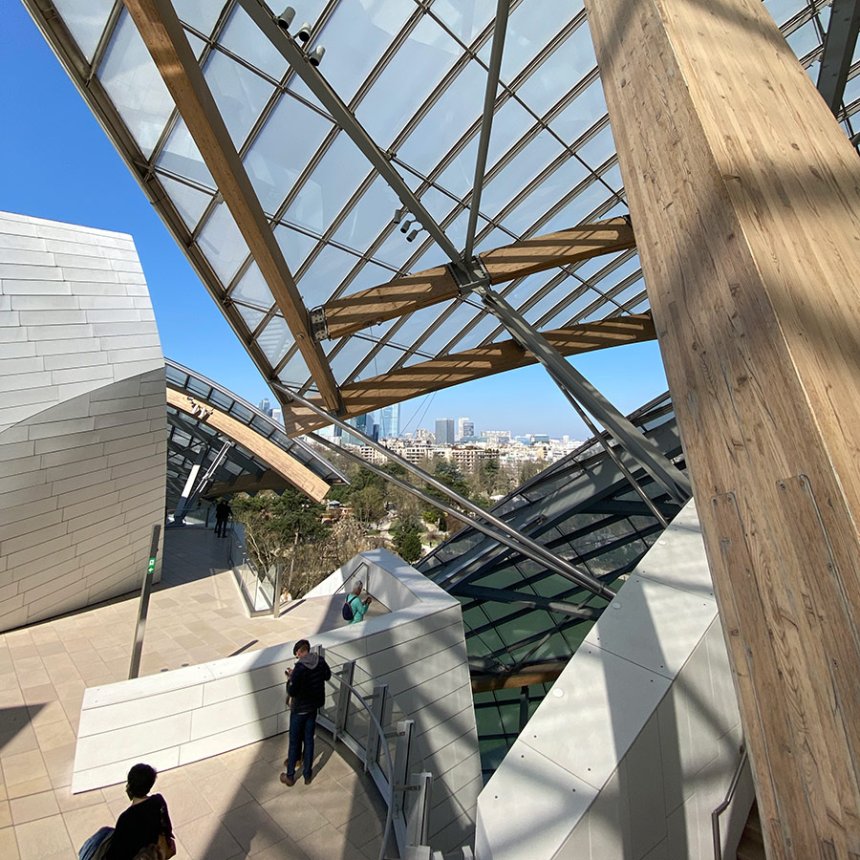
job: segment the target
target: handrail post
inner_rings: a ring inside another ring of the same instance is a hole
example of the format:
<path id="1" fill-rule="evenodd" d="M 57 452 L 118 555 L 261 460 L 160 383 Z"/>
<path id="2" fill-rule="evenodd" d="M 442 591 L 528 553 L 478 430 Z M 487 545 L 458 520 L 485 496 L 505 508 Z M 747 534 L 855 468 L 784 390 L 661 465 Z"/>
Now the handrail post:
<path id="1" fill-rule="evenodd" d="M 712 820 L 712 834 L 715 860 L 722 860 L 722 844 L 720 828 L 720 817 L 730 804 L 734 796 L 745 764 L 747 760 L 747 752 L 744 745 L 740 749 L 741 755 L 737 764 L 731 781 L 724 800 L 714 809 L 711 816 Z"/>
<path id="2" fill-rule="evenodd" d="M 379 753 L 379 747 L 382 740 L 377 724 L 384 728 L 390 718 L 392 701 L 388 693 L 388 684 L 382 684 L 373 687 L 373 699 L 371 703 L 371 715 L 376 718 L 369 721 L 364 768 L 367 773 L 371 763 L 376 763 Z"/>
<path id="3" fill-rule="evenodd" d="M 424 846 L 428 844 L 429 838 L 429 825 L 432 782 L 432 775 L 429 771 L 416 774 L 412 774 L 408 785 L 414 792 L 407 816 L 407 841 L 409 845 Z"/>
<path id="4" fill-rule="evenodd" d="M 339 736 L 344 733 L 348 716 L 354 673 L 355 661 L 347 661 L 342 664 L 340 672 L 340 684 L 338 690 L 334 726 L 334 739 L 336 743 Z"/>
<path id="5" fill-rule="evenodd" d="M 397 734 L 393 767 L 394 789 L 401 794 L 401 798 L 405 797 L 404 787 L 406 786 L 414 731 L 414 723 L 411 719 L 397 722 Z M 401 799 L 401 812 L 403 808 L 403 803 Z"/>

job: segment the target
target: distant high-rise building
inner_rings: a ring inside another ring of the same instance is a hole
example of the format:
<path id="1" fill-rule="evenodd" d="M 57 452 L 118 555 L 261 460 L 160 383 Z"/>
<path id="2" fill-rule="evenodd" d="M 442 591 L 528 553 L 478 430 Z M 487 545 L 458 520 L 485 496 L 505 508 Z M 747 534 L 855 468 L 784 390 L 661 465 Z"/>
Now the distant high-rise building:
<path id="1" fill-rule="evenodd" d="M 475 426 L 473 421 L 467 417 L 460 417 L 457 421 L 457 428 L 456 441 L 460 441 L 464 439 L 472 438 L 475 434 Z"/>
<path id="2" fill-rule="evenodd" d="M 370 436 L 373 436 L 373 422 L 369 418 L 367 414 L 356 416 L 356 418 L 348 419 L 346 423 L 354 427 L 360 432 Z M 367 443 L 361 438 L 345 432 L 342 438 L 342 444 L 362 446 Z"/>
<path id="3" fill-rule="evenodd" d="M 271 405 L 270 400 L 264 397 L 258 404 L 258 408 L 264 415 L 271 416 L 273 411 Z"/>
<path id="4" fill-rule="evenodd" d="M 278 408 L 270 410 L 268 414 L 274 422 L 282 427 L 284 426 L 283 413 L 282 409 Z"/>
<path id="5" fill-rule="evenodd" d="M 379 432 L 380 438 L 397 438 L 400 434 L 400 403 L 396 403 L 383 408 L 380 413 L 380 427 Z"/>
<path id="6" fill-rule="evenodd" d="M 435 420 L 435 440 L 437 445 L 450 445 L 454 443 L 454 418 L 445 418 Z"/>

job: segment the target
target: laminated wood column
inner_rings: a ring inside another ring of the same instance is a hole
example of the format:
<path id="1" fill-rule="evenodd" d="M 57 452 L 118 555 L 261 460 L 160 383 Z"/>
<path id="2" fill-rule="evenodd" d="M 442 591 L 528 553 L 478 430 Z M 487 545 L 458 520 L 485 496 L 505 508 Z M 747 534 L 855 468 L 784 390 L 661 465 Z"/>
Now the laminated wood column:
<path id="1" fill-rule="evenodd" d="M 858 538 L 860 503 L 860 160 L 758 0 L 585 0 L 657 331 L 691 473 L 735 678 L 762 817 L 766 847 L 770 858 L 860 857 L 860 635 L 860 544 Z"/>

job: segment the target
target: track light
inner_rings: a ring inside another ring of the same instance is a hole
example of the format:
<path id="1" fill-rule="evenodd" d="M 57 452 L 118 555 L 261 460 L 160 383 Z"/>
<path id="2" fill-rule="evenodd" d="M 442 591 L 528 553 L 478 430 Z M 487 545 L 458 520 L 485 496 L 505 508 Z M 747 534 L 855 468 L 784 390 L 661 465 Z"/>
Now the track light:
<path id="1" fill-rule="evenodd" d="M 311 65 L 315 67 L 318 67 L 325 53 L 325 47 L 319 45 L 308 56 L 308 60 Z"/>
<path id="2" fill-rule="evenodd" d="M 400 233 L 406 234 L 413 223 L 415 223 L 413 219 L 406 218 L 408 219 L 404 220 L 400 227 Z"/>
<path id="3" fill-rule="evenodd" d="M 299 41 L 303 43 L 307 43 L 309 41 L 311 33 L 311 27 L 309 23 L 305 22 L 296 34 Z"/>
<path id="4" fill-rule="evenodd" d="M 419 227 L 418 229 L 414 229 L 408 234 L 407 238 L 407 242 L 412 242 L 421 231 Z"/>
<path id="5" fill-rule="evenodd" d="M 286 6 L 283 12 L 276 19 L 277 25 L 286 32 L 292 24 L 296 14 L 296 10 L 291 6 Z"/>

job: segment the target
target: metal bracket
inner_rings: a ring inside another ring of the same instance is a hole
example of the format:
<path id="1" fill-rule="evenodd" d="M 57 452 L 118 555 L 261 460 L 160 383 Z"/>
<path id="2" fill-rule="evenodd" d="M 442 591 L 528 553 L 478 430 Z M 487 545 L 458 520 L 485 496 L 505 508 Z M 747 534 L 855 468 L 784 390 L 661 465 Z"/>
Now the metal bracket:
<path id="1" fill-rule="evenodd" d="M 488 287 L 490 282 L 490 276 L 479 256 L 474 256 L 470 260 L 462 262 L 460 266 L 448 264 L 447 268 L 457 284 L 460 294 L 466 295 L 480 287 Z"/>
<path id="2" fill-rule="evenodd" d="M 309 321 L 312 335 L 315 341 L 319 342 L 328 339 L 329 335 L 325 309 L 323 305 L 309 310 Z"/>

